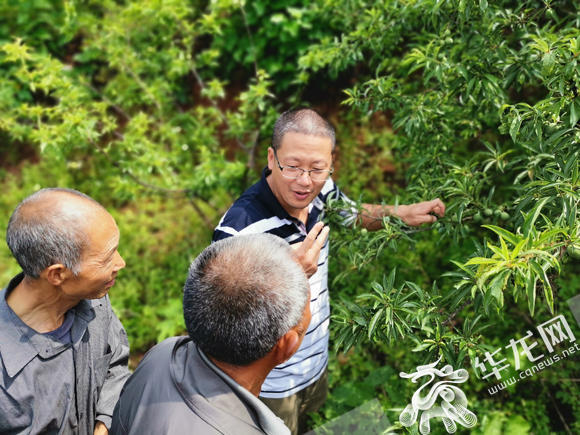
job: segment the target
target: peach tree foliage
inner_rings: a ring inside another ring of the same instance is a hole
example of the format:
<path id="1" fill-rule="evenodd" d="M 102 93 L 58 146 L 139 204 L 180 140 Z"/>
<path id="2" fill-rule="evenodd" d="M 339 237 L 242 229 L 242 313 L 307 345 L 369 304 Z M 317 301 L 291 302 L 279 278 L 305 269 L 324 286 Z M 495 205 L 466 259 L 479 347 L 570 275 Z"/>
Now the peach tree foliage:
<path id="1" fill-rule="evenodd" d="M 578 153 L 580 105 L 579 91 L 580 7 L 574 1 L 397 0 L 240 1 L 84 1 L 31 0 L 26 2 L 0 2 L 0 148 L 34 146 L 43 162 L 66 174 L 69 182 L 121 208 L 150 190 L 160 197 L 122 210 L 133 268 L 116 294 L 135 349 L 143 350 L 154 341 L 180 332 L 180 286 L 187 261 L 208 239 L 207 232 L 225 204 L 250 181 L 249 170 L 260 163 L 257 151 L 266 144 L 275 115 L 274 102 L 287 105 L 300 99 L 300 90 L 318 88 L 333 98 L 330 89 L 348 81 L 339 126 L 340 185 L 355 199 L 407 203 L 439 196 L 448 204 L 447 216 L 430 228 L 411 228 L 387 217 L 383 231 L 333 229 L 331 276 L 334 340 L 342 349 L 358 345 L 360 350 L 344 368 L 362 374 L 380 360 L 383 367 L 365 384 L 370 400 L 378 387 L 388 389 L 392 407 L 404 403 L 393 369 L 440 354 L 457 368 L 487 349 L 496 329 L 501 339 L 522 329 L 521 318 L 543 319 L 565 311 L 564 299 L 578 293 L 578 280 L 570 279 L 560 286 L 560 276 L 573 276 L 580 250 Z M 380 159 L 391 154 L 400 175 L 398 196 L 381 197 L 393 184 L 380 178 Z M 362 150 L 354 138 L 379 116 L 391 119 L 394 132 L 379 132 Z M 357 386 L 338 377 L 342 384 L 332 392 L 326 417 L 331 417 L 333 399 L 358 407 Z M 189 198 L 194 212 L 207 228 L 193 230 L 185 225 L 187 212 L 169 205 L 169 196 Z M 544 405 L 528 401 L 526 406 L 538 427 L 548 424 Z M 577 410 L 576 395 L 562 383 L 557 400 Z M 331 203 L 328 218 L 333 223 L 343 205 Z M 160 237 L 165 222 L 176 223 L 170 238 Z M 275 100 L 272 88 L 293 94 L 285 101 Z M 496 410 L 491 400 L 481 400 L 477 409 Z M 251 79 L 231 86 L 230 75 Z M 43 166 L 30 170 L 41 179 Z M 513 412 L 516 400 L 502 403 Z M 386 365 L 377 348 L 392 359 Z M 161 260 L 149 263 L 153 250 Z M 400 353 L 414 346 L 418 354 Z M 389 384 L 382 380 L 391 371 Z"/>
<path id="2" fill-rule="evenodd" d="M 38 26 L 27 23 L 4 37 L 0 49 L 0 95 L 0 130 L 15 143 L 31 143 L 37 146 L 43 158 L 63 163 L 67 170 L 83 174 L 94 169 L 98 174 L 97 188 L 109 191 L 115 198 L 132 198 L 138 189 L 146 188 L 168 195 L 185 195 L 199 214 L 211 225 L 204 213 L 203 208 L 216 208 L 211 199 L 219 191 L 239 191 L 246 171 L 244 163 L 252 168 L 258 143 L 275 114 L 272 105 L 271 82 L 267 73 L 260 68 L 227 108 L 224 103 L 227 83 L 213 75 L 220 53 L 207 43 L 228 21 L 232 14 L 239 14 L 244 2 L 231 1 L 199 2 L 175 1 L 89 2 L 85 3 L 53 1 L 54 11 L 42 15 L 43 5 L 32 2 L 28 6 L 38 13 L 27 13 L 27 4 L 17 6 L 2 5 L 6 14 L 13 13 L 13 20 L 36 19 Z M 232 150 L 242 155 L 242 159 L 225 159 L 224 141 L 230 141 Z"/>
<path id="3" fill-rule="evenodd" d="M 314 72 L 367 71 L 346 93 L 344 103 L 363 117 L 382 111 L 392 115 L 394 158 L 404 167 L 406 188 L 398 200 L 404 203 L 440 197 L 447 203 L 447 214 L 427 237 L 444 240 L 436 254 L 448 261 L 420 285 L 406 278 L 396 280 L 395 270 L 381 278 L 376 269 L 370 290 L 338 306 L 333 319 L 339 324 L 338 341 L 346 349 L 367 339 L 388 342 L 408 336 L 417 343 L 416 349 L 442 354 L 454 365 L 481 351 L 481 332 L 490 314 L 506 311 L 510 305 L 524 303 L 531 317 L 539 311 L 552 315 L 567 307 L 557 296 L 556 278 L 563 268 L 572 267 L 580 245 L 579 201 L 580 107 L 580 11 L 577 2 L 507 1 L 356 1 L 326 0 L 328 20 L 344 31 L 339 38 L 323 40 L 299 60 L 306 81 Z M 394 249 L 403 242 L 406 250 L 416 231 L 387 218 L 385 229 L 375 234 L 362 232 L 353 237 L 346 235 L 338 250 L 350 256 L 351 272 L 376 262 L 384 248 Z"/>
<path id="4" fill-rule="evenodd" d="M 268 73 L 258 67 L 240 88 L 228 92 L 229 83 L 217 74 L 221 52 L 210 43 L 226 28 L 231 29 L 231 16 L 239 16 L 246 3 L 238 1 L 86 1 L 33 0 L 26 2 L 0 2 L 0 155 L 23 157 L 30 153 L 39 157 L 37 166 L 24 161 L 13 166 L 22 178 L 2 186 L 18 185 L 18 190 L 3 196 L 2 207 L 8 214 L 22 197 L 47 184 L 72 186 L 94 196 L 112 210 L 123 233 L 122 253 L 129 264 L 115 290 L 114 303 L 128 331 L 133 352 L 141 352 L 157 341 L 184 331 L 181 304 L 183 277 L 190 260 L 208 243 L 211 230 L 232 196 L 238 194 L 249 182 L 261 141 L 268 136 L 276 113 L 273 107 L 272 83 Z M 4 183 L 4 163 L 0 175 Z M 2 257 L 11 258 L 6 249 Z"/>

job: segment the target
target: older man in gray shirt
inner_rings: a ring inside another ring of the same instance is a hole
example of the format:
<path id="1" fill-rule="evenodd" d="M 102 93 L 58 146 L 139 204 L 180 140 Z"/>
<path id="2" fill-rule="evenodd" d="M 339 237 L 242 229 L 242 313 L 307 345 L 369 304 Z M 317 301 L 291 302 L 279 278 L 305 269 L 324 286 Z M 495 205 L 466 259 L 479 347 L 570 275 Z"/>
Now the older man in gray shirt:
<path id="1" fill-rule="evenodd" d="M 112 414 L 123 384 L 130 374 L 127 367 L 129 348 L 125 331 L 112 310 L 107 294 L 125 263 L 117 251 L 119 231 L 113 218 L 99 203 L 79 192 L 67 189 L 42 189 L 21 202 L 10 218 L 7 231 L 7 244 L 24 272 L 15 277 L 0 295 L 0 433 L 21 434 L 51 433 L 66 434 L 107 434 Z"/>
<path id="2" fill-rule="evenodd" d="M 310 322 L 309 289 L 307 278 L 300 266 L 293 261 L 291 247 L 283 240 L 268 233 L 230 238 L 214 243 L 204 250 L 191 266 L 184 288 L 184 315 L 189 337 L 173 337 L 162 342 L 149 351 L 125 386 L 115 410 L 111 431 L 113 435 L 169 434 L 174 435 L 203 434 L 268 435 L 287 435 L 289 431 L 282 421 L 257 397 L 266 376 L 275 366 L 287 360 L 300 346 Z"/>

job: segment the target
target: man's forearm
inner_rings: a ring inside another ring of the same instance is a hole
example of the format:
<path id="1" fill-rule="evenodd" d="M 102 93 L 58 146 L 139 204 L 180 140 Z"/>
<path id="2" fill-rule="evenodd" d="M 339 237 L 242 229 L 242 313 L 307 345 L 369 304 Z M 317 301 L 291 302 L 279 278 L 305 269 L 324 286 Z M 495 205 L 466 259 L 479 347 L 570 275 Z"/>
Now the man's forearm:
<path id="1" fill-rule="evenodd" d="M 377 230 L 383 228 L 383 217 L 389 216 L 396 215 L 395 206 L 390 205 L 370 204 L 365 203 L 361 205 L 361 211 L 359 214 L 360 223 L 362 227 L 371 230 Z"/>
<path id="2" fill-rule="evenodd" d="M 436 215 L 442 218 L 445 214 L 445 204 L 437 198 L 430 201 L 426 201 L 407 205 L 400 205 L 394 206 L 390 205 L 370 204 L 362 204 L 362 209 L 359 215 L 360 222 L 363 227 L 372 230 L 377 230 L 383 227 L 383 218 L 386 216 L 395 216 L 399 218 L 408 225 L 413 226 L 417 226 L 426 223 L 434 223 L 437 219 Z"/>

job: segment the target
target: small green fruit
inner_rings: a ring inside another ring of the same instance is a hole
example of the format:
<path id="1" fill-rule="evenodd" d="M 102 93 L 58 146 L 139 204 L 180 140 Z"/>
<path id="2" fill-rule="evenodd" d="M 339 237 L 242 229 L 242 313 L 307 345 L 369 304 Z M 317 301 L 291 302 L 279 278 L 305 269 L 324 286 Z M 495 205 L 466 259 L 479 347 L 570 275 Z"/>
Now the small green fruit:
<path id="1" fill-rule="evenodd" d="M 501 212 L 500 217 L 501 220 L 505 220 L 504 221 L 509 219 L 510 215 L 506 212 Z"/>
<path id="2" fill-rule="evenodd" d="M 483 210 L 485 211 L 484 212 L 485 216 L 489 217 L 493 215 L 493 213 L 492 209 L 488 208 L 487 208 Z"/>
<path id="3" fill-rule="evenodd" d="M 495 210 L 494 210 L 493 214 L 495 215 L 493 216 L 500 217 L 502 213 L 502 211 L 498 209 L 497 209 Z"/>
<path id="4" fill-rule="evenodd" d="M 474 222 L 479 223 L 483 221 L 483 217 L 482 217 L 481 213 L 478 212 L 474 215 L 473 220 Z"/>
<path id="5" fill-rule="evenodd" d="M 361 231 L 362 234 L 367 234 L 368 232 L 369 231 L 365 228 L 362 228 Z"/>

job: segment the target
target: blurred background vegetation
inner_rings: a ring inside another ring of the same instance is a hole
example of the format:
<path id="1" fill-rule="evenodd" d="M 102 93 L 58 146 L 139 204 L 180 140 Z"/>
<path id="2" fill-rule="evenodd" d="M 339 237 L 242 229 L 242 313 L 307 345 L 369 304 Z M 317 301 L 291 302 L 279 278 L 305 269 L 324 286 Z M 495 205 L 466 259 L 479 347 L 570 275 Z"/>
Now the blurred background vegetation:
<path id="1" fill-rule="evenodd" d="M 579 433 L 578 358 L 572 357 L 491 397 L 488 380 L 478 379 L 473 359 L 503 346 L 556 315 L 563 314 L 578 337 L 579 329 L 566 301 L 580 293 L 579 153 L 580 19 L 578 1 L 398 0 L 260 0 L 18 1 L 0 0 L 0 203 L 2 233 L 13 208 L 24 197 L 42 187 L 61 186 L 82 190 L 104 204 L 116 218 L 122 234 L 120 250 L 127 264 L 110 296 L 131 340 L 133 366 L 156 341 L 184 332 L 180 292 L 190 262 L 210 241 L 213 228 L 234 199 L 257 179 L 264 164 L 273 122 L 281 111 L 300 105 L 313 106 L 337 126 L 336 180 L 352 199 L 367 202 L 406 203 L 440 197 L 448 206 L 447 216 L 431 227 L 414 229 L 387 218 L 384 229 L 375 233 L 334 225 L 332 206 L 327 217 L 333 228 L 331 248 L 332 344 L 336 351 L 329 362 L 331 390 L 326 406 L 312 418 L 312 428 L 378 397 L 390 421 L 395 423 L 417 386 L 397 376 L 440 357 L 455 368 L 467 368 L 471 377 L 463 389 L 479 421 L 475 433 Z M 5 283 L 20 270 L 4 245 L 0 249 L 0 279 Z M 441 423 L 432 424 L 433 433 L 443 432 Z"/>

